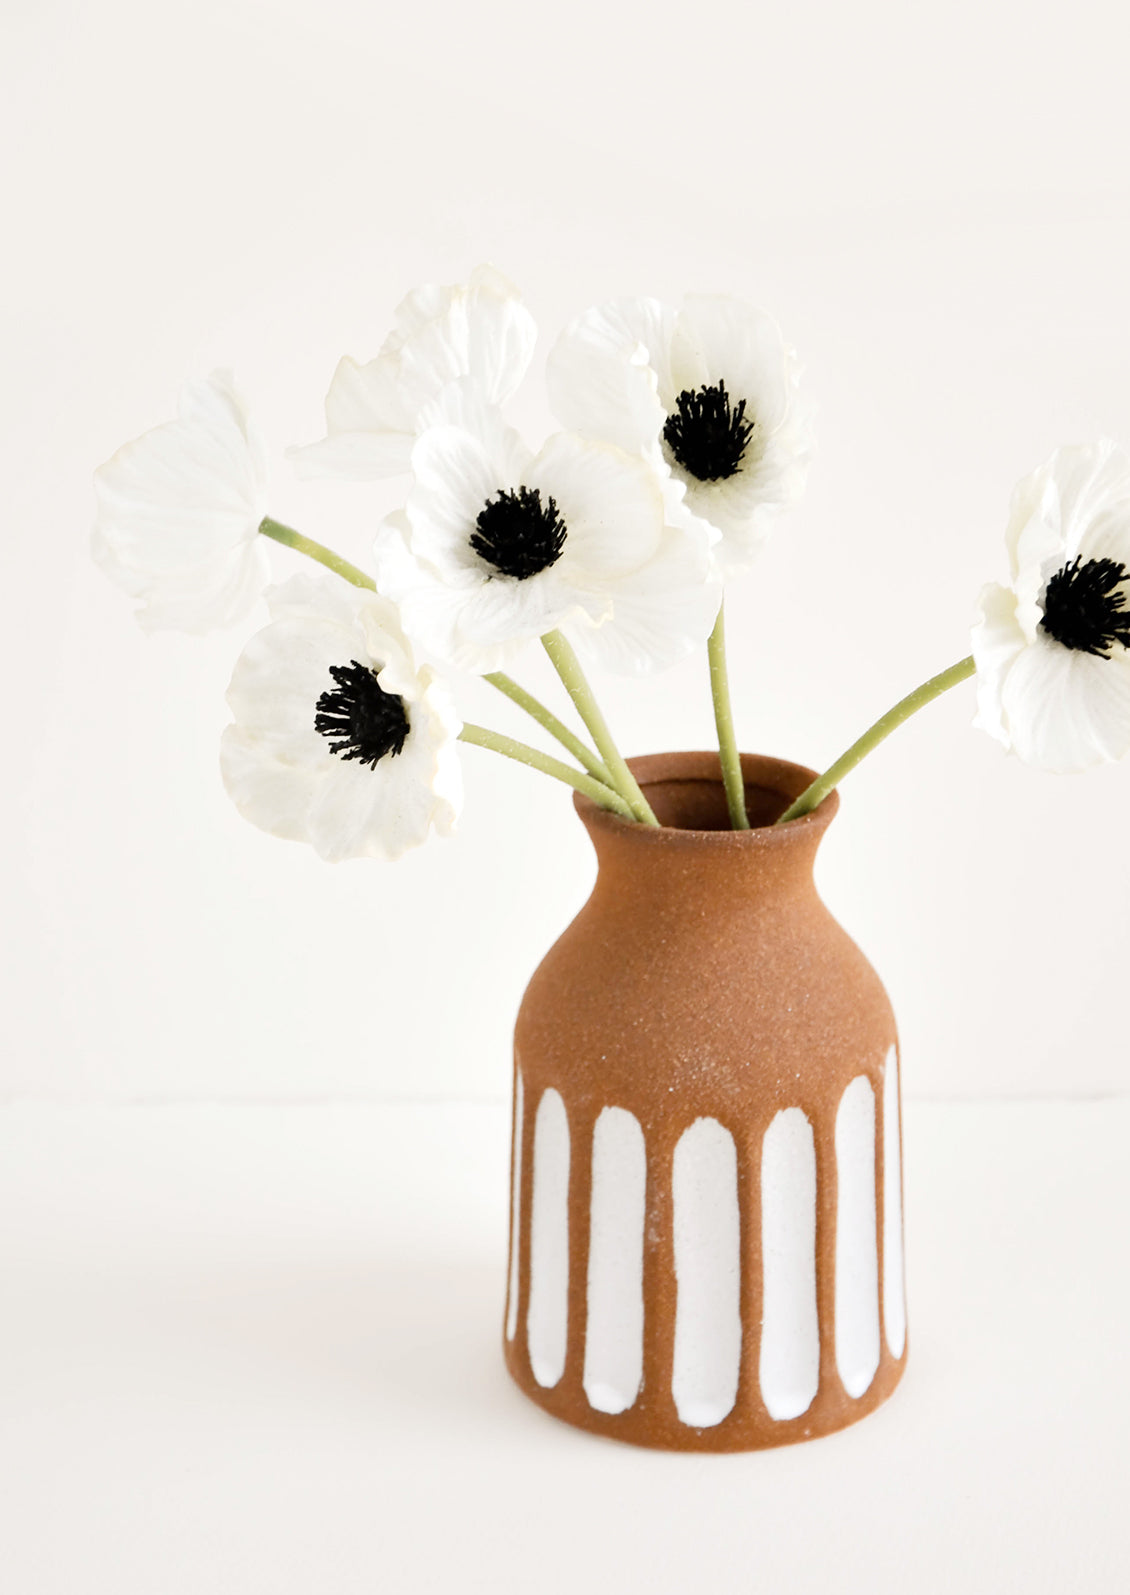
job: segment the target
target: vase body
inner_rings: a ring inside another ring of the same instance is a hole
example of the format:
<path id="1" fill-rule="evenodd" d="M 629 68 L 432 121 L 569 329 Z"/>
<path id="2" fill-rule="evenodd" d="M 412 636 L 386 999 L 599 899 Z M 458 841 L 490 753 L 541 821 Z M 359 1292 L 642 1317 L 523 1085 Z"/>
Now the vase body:
<path id="1" fill-rule="evenodd" d="M 881 1404 L 901 1377 L 906 1358 L 897 1034 L 890 1005 L 876 973 L 818 899 L 811 875 L 817 846 L 839 803 L 834 793 L 814 813 L 775 829 L 771 823 L 814 776 L 801 766 L 743 756 L 751 831 L 729 831 L 716 753 L 658 755 L 631 761 L 662 828 L 632 825 L 578 797 L 576 806 L 597 852 L 598 876 L 591 898 L 531 978 L 516 1023 L 510 1265 L 503 1345 L 510 1373 L 529 1398 L 567 1422 L 635 1444 L 681 1450 L 748 1450 L 790 1443 L 841 1429 Z"/>

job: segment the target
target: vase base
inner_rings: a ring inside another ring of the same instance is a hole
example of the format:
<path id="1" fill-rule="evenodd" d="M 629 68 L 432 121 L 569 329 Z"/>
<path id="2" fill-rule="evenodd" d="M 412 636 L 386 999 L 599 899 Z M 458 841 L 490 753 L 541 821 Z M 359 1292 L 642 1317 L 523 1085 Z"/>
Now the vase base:
<path id="1" fill-rule="evenodd" d="M 566 1375 L 552 1388 L 542 1388 L 532 1375 L 516 1342 L 504 1342 L 504 1355 L 509 1373 L 524 1395 L 553 1417 L 593 1434 L 643 1448 L 690 1452 L 735 1453 L 775 1448 L 817 1439 L 854 1425 L 879 1407 L 893 1394 L 905 1371 L 907 1351 L 898 1360 L 885 1355 L 868 1388 L 857 1398 L 848 1395 L 833 1372 L 805 1411 L 793 1418 L 773 1419 L 755 1390 L 740 1388 L 733 1409 L 719 1422 L 701 1428 L 681 1420 L 668 1391 L 666 1400 L 649 1399 L 646 1388 L 626 1411 L 615 1413 L 602 1412 L 591 1405 L 579 1381 Z"/>

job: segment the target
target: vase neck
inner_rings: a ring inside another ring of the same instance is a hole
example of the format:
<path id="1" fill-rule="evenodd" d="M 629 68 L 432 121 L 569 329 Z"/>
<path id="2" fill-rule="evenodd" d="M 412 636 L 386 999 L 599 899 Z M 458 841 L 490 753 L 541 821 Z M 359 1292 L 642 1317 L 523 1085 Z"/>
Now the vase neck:
<path id="1" fill-rule="evenodd" d="M 731 831 L 717 753 L 660 754 L 629 761 L 661 824 L 658 828 L 628 822 L 582 798 L 575 804 L 596 850 L 599 872 L 594 900 L 616 896 L 641 918 L 670 900 L 679 905 L 679 912 L 723 914 L 755 901 L 764 908 L 776 900 L 816 897 L 811 873 L 819 843 L 839 804 L 834 792 L 812 813 L 778 827 L 773 823 L 815 777 L 804 767 L 755 755 L 742 755 L 751 830 Z"/>

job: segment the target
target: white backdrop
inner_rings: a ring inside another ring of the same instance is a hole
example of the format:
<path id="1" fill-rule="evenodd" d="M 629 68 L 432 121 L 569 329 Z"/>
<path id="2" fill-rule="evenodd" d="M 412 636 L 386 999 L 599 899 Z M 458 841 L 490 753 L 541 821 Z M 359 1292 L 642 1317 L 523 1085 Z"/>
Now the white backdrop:
<path id="1" fill-rule="evenodd" d="M 394 865 L 329 865 L 240 821 L 220 788 L 216 754 L 228 675 L 244 635 L 142 638 L 123 599 L 88 563 L 92 469 L 123 441 L 171 416 L 182 379 L 231 364 L 275 446 L 274 513 L 364 562 L 370 531 L 399 490 L 296 483 L 283 448 L 320 435 L 321 399 L 339 354 L 375 354 L 398 298 L 423 279 L 456 280 L 489 259 L 519 282 L 543 329 L 538 366 L 513 412 L 535 437 L 549 428 L 539 364 L 563 320 L 594 300 L 632 292 L 736 291 L 770 307 L 801 354 L 819 414 L 819 449 L 805 500 L 730 599 L 731 665 L 743 746 L 823 765 L 902 692 L 966 653 L 973 598 L 1005 565 L 1001 538 L 1011 485 L 1059 444 L 1108 433 L 1130 445 L 1130 254 L 1125 11 L 1113 0 L 1039 6 L 963 0 L 930 10 L 873 0 L 768 6 L 708 0 L 692 13 L 673 1 L 578 0 L 555 10 L 514 3 L 202 0 L 187 4 L 8 2 L 0 24 L 3 175 L 3 678 L 6 688 L 4 1093 L 91 1098 L 499 1097 L 509 1086 L 509 1030 L 525 978 L 588 891 L 591 857 L 565 797 L 544 780 L 467 749 L 469 800 L 459 835 Z M 821 863 L 825 896 L 884 976 L 901 1022 L 910 1095 L 1093 1094 L 1126 1089 L 1130 1071 L 1125 1035 L 1130 768 L 1060 779 L 1026 771 L 972 729 L 969 686 L 924 713 L 852 777 Z M 710 745 L 705 661 L 643 684 L 601 680 L 601 697 L 627 751 Z M 468 697 L 467 715 L 526 735 L 518 713 L 482 687 Z M 535 656 L 523 678 L 553 688 Z M 280 576 L 300 561 L 274 550 Z"/>

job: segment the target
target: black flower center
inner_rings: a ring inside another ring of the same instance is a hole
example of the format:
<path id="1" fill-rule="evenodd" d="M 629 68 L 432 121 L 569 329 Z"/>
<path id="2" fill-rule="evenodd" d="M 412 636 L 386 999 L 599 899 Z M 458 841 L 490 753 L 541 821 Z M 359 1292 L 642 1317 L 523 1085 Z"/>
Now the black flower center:
<path id="1" fill-rule="evenodd" d="M 1130 573 L 1124 565 L 1109 558 L 1085 561 L 1079 555 L 1053 575 L 1047 584 L 1041 628 L 1066 648 L 1109 659 L 1114 643 L 1130 648 L 1130 615 L 1125 611 L 1126 599 L 1125 583 L 1130 580 Z"/>
<path id="2" fill-rule="evenodd" d="M 743 398 L 733 407 L 723 380 L 714 385 L 705 385 L 696 390 L 683 390 L 677 398 L 675 411 L 668 415 L 663 430 L 663 436 L 677 462 L 691 475 L 702 481 L 726 479 L 737 473 L 754 429 L 754 422 L 745 418 L 746 402 Z"/>
<path id="3" fill-rule="evenodd" d="M 401 697 L 383 690 L 373 670 L 354 660 L 347 666 L 331 666 L 328 670 L 336 685 L 333 690 L 323 692 L 317 700 L 314 729 L 330 740 L 330 751 L 346 760 L 359 760 L 373 769 L 385 755 L 397 755 L 402 750 L 411 727 Z"/>
<path id="4" fill-rule="evenodd" d="M 475 531 L 470 538 L 471 547 L 500 573 L 520 579 L 526 579 L 552 566 L 562 554 L 568 530 L 551 495 L 543 506 L 539 490 L 520 487 L 516 491 L 500 490 L 496 499 L 489 501 L 478 514 Z"/>

